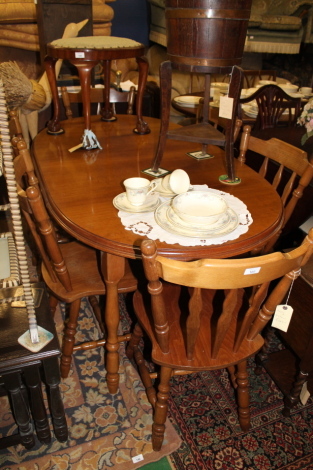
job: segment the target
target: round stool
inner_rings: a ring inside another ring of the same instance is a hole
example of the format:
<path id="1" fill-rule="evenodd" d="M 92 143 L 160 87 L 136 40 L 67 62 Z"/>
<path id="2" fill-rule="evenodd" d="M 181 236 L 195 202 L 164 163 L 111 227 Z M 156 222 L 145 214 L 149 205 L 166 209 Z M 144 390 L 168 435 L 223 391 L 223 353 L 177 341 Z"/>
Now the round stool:
<path id="1" fill-rule="evenodd" d="M 48 133 L 54 134 L 63 133 L 60 123 L 60 106 L 55 71 L 55 65 L 58 59 L 68 60 L 77 67 L 82 91 L 83 108 L 86 130 L 90 130 L 90 98 L 91 72 L 94 66 L 101 62 L 103 63 L 104 73 L 104 107 L 101 112 L 102 120 L 107 121 L 111 121 L 116 119 L 111 111 L 109 102 L 111 61 L 119 59 L 131 58 L 135 57 L 138 64 L 139 71 L 138 90 L 136 104 L 137 123 L 134 132 L 141 134 L 146 134 L 150 132 L 148 125 L 142 118 L 142 101 L 148 73 L 148 63 L 144 56 L 144 45 L 131 39 L 108 36 L 97 36 L 93 37 L 86 37 L 64 38 L 53 41 L 47 45 L 47 55 L 45 59 L 45 66 L 47 75 L 51 89 L 54 108 L 54 114 L 52 119 L 48 124 Z"/>

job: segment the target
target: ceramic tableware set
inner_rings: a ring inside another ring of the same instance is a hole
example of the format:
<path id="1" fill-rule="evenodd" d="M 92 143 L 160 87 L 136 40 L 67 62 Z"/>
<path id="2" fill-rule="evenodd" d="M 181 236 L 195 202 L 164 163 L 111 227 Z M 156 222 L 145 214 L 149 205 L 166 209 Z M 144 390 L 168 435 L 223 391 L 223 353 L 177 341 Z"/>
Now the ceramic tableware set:
<path id="1" fill-rule="evenodd" d="M 235 230 L 238 224 L 238 218 L 236 214 L 227 204 L 223 197 L 209 191 L 194 191 L 188 175 L 183 169 L 177 169 L 162 178 L 151 181 L 145 178 L 137 177 L 129 178 L 124 181 L 125 191 L 114 198 L 113 203 L 117 209 L 128 212 L 137 213 L 154 211 L 155 220 L 159 226 L 171 233 L 184 236 L 201 238 L 218 237 Z M 161 196 L 165 202 L 161 202 L 158 196 Z"/>

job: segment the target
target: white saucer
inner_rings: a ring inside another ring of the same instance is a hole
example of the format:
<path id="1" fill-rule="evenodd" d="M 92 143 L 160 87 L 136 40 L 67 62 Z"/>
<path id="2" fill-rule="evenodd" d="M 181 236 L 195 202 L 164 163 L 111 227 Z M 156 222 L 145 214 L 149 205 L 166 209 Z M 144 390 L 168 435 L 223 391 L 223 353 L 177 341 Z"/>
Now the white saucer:
<path id="1" fill-rule="evenodd" d="M 167 217 L 171 224 L 179 228 L 191 230 L 201 233 L 207 233 L 209 229 L 211 233 L 212 232 L 221 230 L 225 226 L 228 224 L 232 215 L 228 210 L 214 223 L 210 225 L 193 225 L 190 223 L 186 222 L 180 218 L 172 208 L 170 205 L 167 210 Z"/>
<path id="2" fill-rule="evenodd" d="M 176 196 L 177 194 L 172 192 L 162 191 L 161 192 L 158 188 L 157 191 L 159 194 L 159 196 L 166 198 L 172 198 Z"/>
<path id="3" fill-rule="evenodd" d="M 120 210 L 133 213 L 147 212 L 151 212 L 156 209 L 160 202 L 159 195 L 156 191 L 149 194 L 144 205 L 139 206 L 135 206 L 129 203 L 128 198 L 127 200 L 126 192 L 120 194 L 114 198 L 113 203 L 114 207 Z"/>
<path id="4" fill-rule="evenodd" d="M 182 226 L 175 225 L 170 221 L 167 215 L 170 202 L 165 202 L 156 209 L 155 214 L 155 219 L 158 224 L 165 230 L 176 235 L 186 236 L 188 237 L 205 239 L 206 238 L 215 238 L 220 237 L 229 233 L 235 230 L 239 223 L 237 214 L 233 210 L 229 208 L 228 211 L 230 216 L 227 224 L 223 226 L 218 229 L 216 228 L 212 230 L 207 227 L 207 230 L 199 231 L 192 228 L 181 225 Z"/>

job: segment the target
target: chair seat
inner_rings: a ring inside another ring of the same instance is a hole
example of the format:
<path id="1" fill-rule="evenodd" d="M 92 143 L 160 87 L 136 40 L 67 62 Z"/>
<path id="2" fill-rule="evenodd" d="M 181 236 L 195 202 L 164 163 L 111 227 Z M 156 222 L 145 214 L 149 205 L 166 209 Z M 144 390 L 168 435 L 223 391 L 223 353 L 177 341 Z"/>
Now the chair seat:
<path id="1" fill-rule="evenodd" d="M 53 41 L 48 45 L 57 48 L 61 47 L 73 49 L 106 49 L 127 48 L 144 47 L 144 45 L 136 41 L 131 39 L 111 36 L 92 36 L 88 37 L 62 38 Z"/>
<path id="2" fill-rule="evenodd" d="M 167 315 L 169 326 L 169 345 L 176 345 L 170 348 L 169 353 L 163 353 L 153 333 L 151 325 L 151 312 L 146 312 L 147 304 L 140 292 L 136 291 L 134 295 L 134 306 L 143 327 L 147 333 L 152 343 L 152 358 L 155 363 L 173 368 L 184 370 L 201 370 L 220 369 L 235 364 L 248 357 L 256 354 L 263 345 L 264 341 L 261 335 L 257 335 L 256 338 L 250 341 L 244 339 L 238 351 L 232 351 L 229 345 L 233 345 L 236 333 L 235 328 L 235 322 L 233 322 L 224 340 L 216 358 L 212 359 L 212 353 L 207 338 L 211 330 L 211 320 L 210 315 L 212 311 L 212 300 L 216 291 L 212 290 L 202 290 L 203 309 L 206 313 L 201 316 L 201 324 L 197 341 L 195 347 L 194 358 L 188 361 L 185 350 L 181 347 L 186 343 L 180 324 L 185 320 L 180 317 L 180 309 L 184 302 L 188 307 L 188 301 L 181 301 L 178 308 L 178 303 L 181 291 L 181 287 L 177 285 L 173 285 L 163 282 L 163 295 L 167 309 Z"/>
<path id="3" fill-rule="evenodd" d="M 55 282 L 51 277 L 44 264 L 42 264 L 42 273 L 45 282 L 51 291 L 61 300 L 65 302 L 70 303 L 83 297 L 88 297 L 94 295 L 101 295 L 105 293 L 105 285 L 100 273 L 100 259 L 97 260 L 97 251 L 85 245 L 78 242 L 72 242 L 59 245 L 63 256 L 66 261 L 66 265 L 70 276 L 72 287 L 71 291 L 66 290 L 59 280 Z M 120 293 L 134 291 L 137 285 L 137 281 L 132 274 L 127 262 L 125 275 L 119 284 L 118 289 Z M 83 271 L 81 268 L 83 265 Z"/>

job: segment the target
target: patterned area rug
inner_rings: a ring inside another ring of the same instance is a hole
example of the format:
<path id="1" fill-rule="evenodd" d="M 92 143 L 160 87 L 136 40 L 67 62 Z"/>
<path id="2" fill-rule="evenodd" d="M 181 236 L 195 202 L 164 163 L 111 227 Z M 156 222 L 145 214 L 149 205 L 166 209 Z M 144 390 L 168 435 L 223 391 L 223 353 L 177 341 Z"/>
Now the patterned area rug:
<path id="1" fill-rule="evenodd" d="M 169 459 L 177 470 L 229 470 L 233 469 L 248 470 L 313 470 L 313 401 L 311 397 L 305 406 L 300 405 L 293 411 L 290 419 L 282 417 L 282 395 L 266 372 L 259 376 L 254 375 L 252 364 L 250 364 L 250 374 L 252 429 L 247 433 L 242 432 L 238 423 L 234 392 L 226 371 L 201 372 L 191 375 L 172 378 L 170 409 L 170 419 L 179 432 L 183 442 L 179 450 L 171 455 Z"/>
<path id="2" fill-rule="evenodd" d="M 53 438 L 49 445 L 43 445 L 37 441 L 37 445 L 28 451 L 21 444 L 2 451 L 0 457 L 0 468 L 7 470 L 80 470 L 96 469 L 132 470 L 151 462 L 158 461 L 178 448 L 182 442 L 168 421 L 165 445 L 160 452 L 153 452 L 151 444 L 152 411 L 137 373 L 126 357 L 123 345 L 120 347 L 120 391 L 114 396 L 108 392 L 105 375 L 103 347 L 83 352 L 79 351 L 74 354 L 74 365 L 68 378 L 62 381 L 61 388 L 69 429 L 69 440 L 63 444 Z M 79 342 L 98 338 L 98 330 L 88 301 L 83 301 L 81 309 L 77 338 Z M 16 429 L 6 398 L 0 396 L 0 436 L 14 434 Z M 63 328 L 63 322 L 60 310 L 56 313 L 57 329 L 60 335 Z M 122 311 L 126 306 L 121 298 L 120 307 Z M 136 458 L 142 454 L 143 460 Z M 64 306 L 62 312 L 63 317 L 65 313 Z"/>

